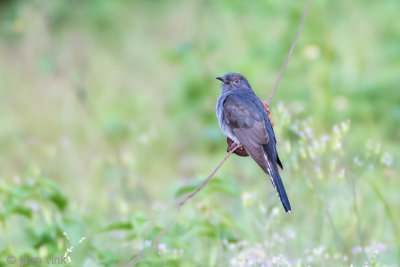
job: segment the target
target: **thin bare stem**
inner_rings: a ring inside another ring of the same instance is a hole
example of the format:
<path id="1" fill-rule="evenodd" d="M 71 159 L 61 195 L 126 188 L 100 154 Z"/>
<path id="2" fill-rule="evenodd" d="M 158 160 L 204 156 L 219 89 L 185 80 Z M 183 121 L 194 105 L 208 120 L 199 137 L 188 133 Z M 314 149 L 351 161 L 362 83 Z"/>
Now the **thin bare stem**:
<path id="1" fill-rule="evenodd" d="M 158 249 L 159 244 L 160 240 L 174 223 L 176 218 L 178 215 L 180 211 L 180 205 L 176 211 L 176 213 L 170 221 L 158 234 L 152 243 L 153 250 L 154 249 Z"/>
<path id="2" fill-rule="evenodd" d="M 268 101 L 268 107 L 276 90 L 280 80 L 287 66 L 294 49 L 295 46 L 299 35 L 301 31 L 306 17 L 308 13 L 309 8 L 311 4 L 312 0 L 308 0 L 308 2 L 305 10 L 300 24 L 295 37 L 292 44 L 291 48 L 284 64 L 279 74 L 275 83 L 272 91 Z"/>
<path id="3" fill-rule="evenodd" d="M 179 208 L 185 204 L 189 199 L 193 197 L 205 186 L 227 159 L 234 151 L 240 147 L 239 143 L 238 145 L 237 143 L 236 146 L 231 150 L 229 152 L 214 170 L 207 178 L 207 179 L 202 182 L 194 191 L 186 196 L 182 201 L 177 204 L 178 209 Z"/>
<path id="4" fill-rule="evenodd" d="M 228 153 L 219 164 L 213 171 L 193 192 L 189 194 L 181 201 L 176 204 L 177 211 L 175 215 L 172 220 L 168 223 L 168 225 L 163 228 L 157 236 L 152 243 L 152 247 L 157 250 L 159 243 L 160 239 L 161 239 L 173 224 L 175 221 L 175 219 L 178 215 L 182 206 L 190 199 L 194 197 L 210 180 L 224 163 L 232 153 L 236 150 L 241 146 L 240 144 L 236 144 L 236 146 L 231 150 Z"/>

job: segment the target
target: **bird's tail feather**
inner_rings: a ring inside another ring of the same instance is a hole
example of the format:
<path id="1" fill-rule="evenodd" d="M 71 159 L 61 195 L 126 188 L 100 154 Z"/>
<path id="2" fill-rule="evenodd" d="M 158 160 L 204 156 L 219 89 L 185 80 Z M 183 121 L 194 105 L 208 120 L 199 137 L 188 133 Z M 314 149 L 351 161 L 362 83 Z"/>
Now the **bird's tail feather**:
<path id="1" fill-rule="evenodd" d="M 271 165 L 268 161 L 268 170 L 271 181 L 273 185 L 276 190 L 279 197 L 284 208 L 287 213 L 291 213 L 291 208 L 290 203 L 285 190 L 282 180 L 278 171 L 277 167 L 271 166 Z"/>

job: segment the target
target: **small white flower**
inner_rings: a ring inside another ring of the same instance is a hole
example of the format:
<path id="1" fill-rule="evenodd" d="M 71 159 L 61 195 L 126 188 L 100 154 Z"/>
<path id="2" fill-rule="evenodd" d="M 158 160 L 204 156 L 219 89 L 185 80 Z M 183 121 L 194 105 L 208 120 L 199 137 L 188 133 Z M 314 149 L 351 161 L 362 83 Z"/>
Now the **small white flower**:
<path id="1" fill-rule="evenodd" d="M 271 215 L 274 216 L 278 215 L 279 213 L 279 209 L 276 207 L 274 207 L 271 212 Z"/>
<path id="2" fill-rule="evenodd" d="M 353 254 L 356 254 L 362 252 L 363 248 L 362 250 L 362 247 L 358 246 L 357 247 L 353 247 L 351 251 L 352 251 Z"/>
<path id="3" fill-rule="evenodd" d="M 382 163 L 387 166 L 389 167 L 390 166 L 393 164 L 393 157 L 387 152 L 383 153 L 383 154 L 381 158 L 381 163 Z"/>
<path id="4" fill-rule="evenodd" d="M 316 45 L 315 44 L 311 44 L 311 45 L 306 46 L 303 52 L 304 56 L 310 60 L 314 60 L 317 59 L 320 55 L 320 48 Z"/>
<path id="5" fill-rule="evenodd" d="M 340 135 L 341 137 L 341 132 L 339 126 L 335 124 L 333 127 L 333 131 L 334 135 L 339 137 Z"/>
<path id="6" fill-rule="evenodd" d="M 330 136 L 325 134 L 325 136 L 324 134 L 321 138 L 322 143 L 325 143 L 330 140 Z"/>
<path id="7" fill-rule="evenodd" d="M 341 123 L 341 129 L 343 133 L 345 133 L 349 130 L 350 126 L 350 120 L 347 120 Z"/>
<path id="8" fill-rule="evenodd" d="M 312 129 L 309 127 L 308 126 L 305 130 L 305 133 L 308 139 L 312 139 L 313 138 Z"/>
<path id="9" fill-rule="evenodd" d="M 151 241 L 149 240 L 145 240 L 144 245 L 143 243 L 144 248 L 148 248 L 151 247 Z"/>
<path id="10" fill-rule="evenodd" d="M 345 172 L 344 168 L 341 168 L 338 173 L 337 176 L 338 181 L 342 181 L 345 177 Z"/>
<path id="11" fill-rule="evenodd" d="M 291 239 L 294 239 L 296 237 L 296 233 L 295 232 L 291 230 L 287 230 L 286 232 L 286 236 Z"/>
<path id="12" fill-rule="evenodd" d="M 241 196 L 242 200 L 242 204 L 245 206 L 251 206 L 254 202 L 257 195 L 255 192 L 251 193 L 252 192 L 243 192 Z"/>
<path id="13" fill-rule="evenodd" d="M 231 243 L 228 245 L 228 249 L 230 250 L 234 250 L 236 247 L 237 246 L 233 243 Z"/>
<path id="14" fill-rule="evenodd" d="M 381 252 L 386 250 L 387 249 L 387 245 L 382 243 L 378 243 L 378 247 L 377 245 L 378 248 Z"/>
<path id="15" fill-rule="evenodd" d="M 161 242 L 158 246 L 158 250 L 161 251 L 165 251 L 167 248 L 166 244 L 162 243 Z"/>
<path id="16" fill-rule="evenodd" d="M 359 156 L 356 156 L 353 160 L 353 161 L 356 165 L 360 167 L 364 164 L 359 158 Z"/>

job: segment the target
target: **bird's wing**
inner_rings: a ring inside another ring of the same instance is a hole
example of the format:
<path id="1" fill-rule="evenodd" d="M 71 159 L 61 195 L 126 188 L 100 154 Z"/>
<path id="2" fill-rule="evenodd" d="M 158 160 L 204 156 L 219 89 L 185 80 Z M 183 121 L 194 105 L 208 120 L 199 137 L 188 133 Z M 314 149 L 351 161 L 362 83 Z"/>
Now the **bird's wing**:
<path id="1" fill-rule="evenodd" d="M 262 113 L 255 107 L 253 103 L 235 95 L 226 96 L 224 103 L 223 114 L 225 122 L 231 127 L 233 133 L 243 146 L 248 153 L 264 171 L 268 173 L 267 166 L 267 160 L 263 146 L 269 143 L 269 135 L 266 129 L 264 118 L 262 117 Z"/>

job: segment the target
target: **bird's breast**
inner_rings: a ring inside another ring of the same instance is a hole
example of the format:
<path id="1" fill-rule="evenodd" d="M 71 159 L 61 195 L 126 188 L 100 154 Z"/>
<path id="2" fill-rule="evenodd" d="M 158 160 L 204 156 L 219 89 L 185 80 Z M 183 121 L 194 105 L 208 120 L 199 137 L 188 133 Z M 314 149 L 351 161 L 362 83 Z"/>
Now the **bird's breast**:
<path id="1" fill-rule="evenodd" d="M 225 122 L 224 118 L 223 109 L 223 105 L 227 94 L 221 94 L 217 102 L 216 109 L 216 116 L 217 116 L 220 127 L 223 133 L 231 139 L 237 144 L 239 144 L 240 143 L 236 136 L 234 135 L 230 126 Z"/>

